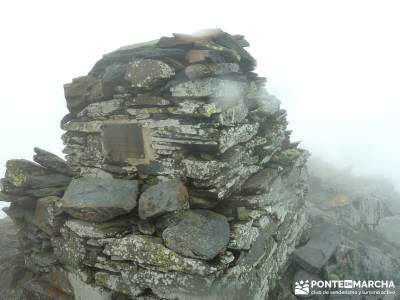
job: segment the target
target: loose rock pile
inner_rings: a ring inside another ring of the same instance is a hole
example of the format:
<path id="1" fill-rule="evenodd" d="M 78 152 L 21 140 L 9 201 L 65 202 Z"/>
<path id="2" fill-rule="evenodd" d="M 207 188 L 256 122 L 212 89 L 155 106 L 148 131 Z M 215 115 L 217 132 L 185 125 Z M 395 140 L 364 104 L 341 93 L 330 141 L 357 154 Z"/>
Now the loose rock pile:
<path id="1" fill-rule="evenodd" d="M 43 150 L 36 149 L 35 164 L 24 160 L 8 161 L 1 199 L 12 203 L 8 213 L 19 227 L 27 266 L 38 276 L 25 287 L 29 299 L 73 299 L 201 299 L 265 299 L 299 240 L 305 224 L 304 203 L 307 153 L 297 148 L 298 143 L 291 143 L 284 110 L 280 110 L 280 102 L 265 91 L 265 80 L 253 72 L 257 61 L 243 48 L 249 45 L 242 36 L 232 36 L 220 30 L 212 30 L 192 35 L 176 34 L 152 42 L 124 47 L 104 56 L 86 76 L 80 77 L 65 85 L 65 95 L 70 113 L 62 120 L 67 163 Z"/>
<path id="2" fill-rule="evenodd" d="M 310 220 L 310 229 L 304 231 L 301 244 L 292 254 L 292 262 L 274 291 L 269 296 L 273 299 L 331 299 L 380 300 L 399 299 L 400 293 L 399 287 L 400 277 L 400 253 L 398 227 L 400 217 L 396 214 L 396 207 L 391 203 L 397 203 L 400 197 L 385 179 L 370 177 L 358 177 L 314 159 L 308 164 L 311 175 L 309 181 L 309 189 L 306 202 L 306 213 Z M 343 289 L 319 289 L 314 287 L 309 295 L 294 295 L 296 284 L 308 280 L 332 281 L 336 280 L 375 281 L 385 281 L 394 283 L 394 287 L 381 288 L 353 288 L 353 290 L 360 291 L 360 295 L 339 294 Z M 329 295 L 323 294 L 321 291 L 333 292 Z M 371 292 L 367 297 L 363 292 Z"/>

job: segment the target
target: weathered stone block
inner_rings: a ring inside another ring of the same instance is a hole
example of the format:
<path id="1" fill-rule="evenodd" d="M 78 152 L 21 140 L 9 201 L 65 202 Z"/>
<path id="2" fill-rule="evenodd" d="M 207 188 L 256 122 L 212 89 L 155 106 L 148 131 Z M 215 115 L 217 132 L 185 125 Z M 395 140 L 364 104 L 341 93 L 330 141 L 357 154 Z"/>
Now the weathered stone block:
<path id="1" fill-rule="evenodd" d="M 190 210 L 184 213 L 181 220 L 175 225 L 169 226 L 163 233 L 163 238 L 167 247 L 185 256 L 208 260 L 213 258 L 225 249 L 229 241 L 229 225 L 225 217 L 212 211 L 196 209 L 194 210 Z"/>
<path id="2" fill-rule="evenodd" d="M 169 212 L 172 212 L 187 209 L 189 206 L 188 197 L 188 193 L 186 187 L 182 183 L 177 180 L 169 180 L 171 181 L 161 182 L 156 185 L 148 187 L 141 195 L 139 199 L 139 215 L 142 219 L 153 218 Z"/>
<path id="3" fill-rule="evenodd" d="M 135 208 L 137 199 L 139 186 L 137 181 L 107 178 L 93 178 L 87 177 L 72 180 L 71 184 L 67 189 L 60 203 L 60 208 L 71 215 L 76 218 L 94 222 L 102 222 L 110 220 L 117 216 L 129 213 Z"/>

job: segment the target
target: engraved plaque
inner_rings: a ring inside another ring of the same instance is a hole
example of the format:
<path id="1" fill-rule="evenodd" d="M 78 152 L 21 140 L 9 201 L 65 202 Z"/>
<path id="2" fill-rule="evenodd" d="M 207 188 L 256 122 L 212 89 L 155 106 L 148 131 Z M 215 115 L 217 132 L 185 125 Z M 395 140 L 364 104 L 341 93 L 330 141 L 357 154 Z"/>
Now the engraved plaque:
<path id="1" fill-rule="evenodd" d="M 104 154 L 109 161 L 116 162 L 127 162 L 133 164 L 143 163 L 146 159 L 146 150 L 143 127 L 137 124 L 105 124 L 102 128 L 102 136 L 103 150 Z"/>

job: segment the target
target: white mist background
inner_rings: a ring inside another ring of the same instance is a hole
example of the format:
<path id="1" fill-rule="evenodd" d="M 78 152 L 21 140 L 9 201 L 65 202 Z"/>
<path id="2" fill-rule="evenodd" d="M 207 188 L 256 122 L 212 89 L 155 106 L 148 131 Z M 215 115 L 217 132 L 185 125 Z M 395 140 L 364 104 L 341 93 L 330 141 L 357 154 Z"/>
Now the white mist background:
<path id="1" fill-rule="evenodd" d="M 13 158 L 32 158 L 34 145 L 61 155 L 62 146 L 59 122 L 67 112 L 63 95 L 63 84 L 78 76 L 85 75 L 102 55 L 124 45 L 146 41 L 176 32 L 191 33 L 200 29 L 219 27 L 232 34 L 244 34 L 251 45 L 249 51 L 258 61 L 257 73 L 268 78 L 268 90 L 282 100 L 282 107 L 288 110 L 289 128 L 294 130 L 292 140 L 303 140 L 302 147 L 309 149 L 314 155 L 342 167 L 352 165 L 355 174 L 384 176 L 390 178 L 399 190 L 400 184 L 399 130 L 400 88 L 399 80 L 400 64 L 399 19 L 400 7 L 399 1 L 307 1 L 204 1 L 193 2 L 172 0 L 166 1 L 1 1 L 0 11 L 0 175 L 4 174 L 6 160 Z"/>

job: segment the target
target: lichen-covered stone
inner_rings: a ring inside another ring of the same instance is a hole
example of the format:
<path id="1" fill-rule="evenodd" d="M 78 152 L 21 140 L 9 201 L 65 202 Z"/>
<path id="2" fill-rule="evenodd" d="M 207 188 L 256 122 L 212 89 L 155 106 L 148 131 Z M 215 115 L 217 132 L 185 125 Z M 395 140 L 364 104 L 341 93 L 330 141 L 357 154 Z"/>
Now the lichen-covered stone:
<path id="1" fill-rule="evenodd" d="M 100 239 L 119 236 L 125 233 L 129 232 L 131 226 L 128 220 L 120 220 L 98 223 L 89 222 L 81 220 L 74 219 L 70 219 L 65 222 L 65 226 L 79 236 L 83 238 Z"/>
<path id="2" fill-rule="evenodd" d="M 57 215 L 57 202 L 61 199 L 56 196 L 48 196 L 50 197 L 41 198 L 37 200 L 34 218 L 34 222 L 38 227 L 51 236 L 53 236 L 57 234 L 64 220 L 62 216 Z"/>
<path id="3" fill-rule="evenodd" d="M 70 273 L 68 277 L 72 287 L 74 291 L 74 295 L 76 300 L 86 300 L 90 299 L 107 300 L 111 300 L 112 298 L 112 293 L 110 290 L 90 284 L 87 283 L 83 281 L 82 280 L 79 276 L 73 273 Z"/>
<path id="4" fill-rule="evenodd" d="M 194 209 L 196 210 L 190 210 L 184 213 L 181 220 L 175 225 L 169 226 L 163 233 L 163 238 L 167 247 L 185 256 L 208 260 L 213 258 L 219 254 L 227 245 L 229 241 L 229 225 L 225 217 L 214 212 L 206 210 Z"/>
<path id="5" fill-rule="evenodd" d="M 114 239 L 107 243 L 104 253 L 110 256 L 115 255 L 127 260 L 133 261 L 136 264 L 149 268 L 155 268 L 159 270 L 164 270 L 175 271 L 192 274 L 197 274 L 204 275 L 216 272 L 221 266 L 215 266 L 195 259 L 184 257 L 165 247 L 160 238 L 143 235 L 130 235 L 121 239 Z"/>
<path id="6" fill-rule="evenodd" d="M 132 297 L 135 297 L 143 293 L 144 289 L 137 285 L 131 284 L 126 283 L 121 277 L 122 276 L 115 275 L 111 273 L 105 272 L 96 272 L 95 275 L 95 284 L 109 289 L 115 291 L 128 295 Z"/>
<path id="7" fill-rule="evenodd" d="M 175 75 L 175 70 L 170 66 L 162 61 L 150 59 L 142 59 L 133 62 L 129 65 L 128 69 L 125 75 L 125 79 L 131 82 L 131 87 L 135 88 L 144 89 L 148 89 L 152 88 L 156 86 L 165 80 L 170 78 Z"/>
<path id="8" fill-rule="evenodd" d="M 176 180 L 169 180 L 171 181 L 161 182 L 156 185 L 148 187 L 141 195 L 139 199 L 139 216 L 143 219 L 151 218 L 159 216 L 168 212 L 170 212 L 187 209 L 189 205 L 188 200 L 188 195 L 186 187 L 180 182 Z"/>
<path id="9" fill-rule="evenodd" d="M 17 224 L 26 267 L 36 273 L 36 279 L 27 290 L 28 298 L 51 299 L 57 298 L 139 300 L 176 299 L 181 300 L 266 299 L 287 266 L 291 254 L 300 242 L 305 225 L 304 205 L 306 188 L 305 153 L 290 141 L 285 111 L 280 109 L 280 102 L 263 88 L 267 80 L 252 72 L 257 62 L 243 47 L 249 46 L 243 36 L 233 36 L 217 28 L 189 35 L 180 34 L 141 44 L 123 47 L 103 56 L 86 76 L 75 79 L 65 86 L 65 95 L 70 112 L 62 121 L 65 160 L 40 149 L 35 149 L 35 161 L 40 164 L 18 163 L 20 167 L 10 166 L 7 178 L 2 180 L 0 199 L 11 202 L 7 212 Z M 61 200 L 39 199 L 49 195 L 62 196 Z M 59 231 L 57 218 L 66 221 Z M 53 272 L 56 267 L 66 271 Z M 66 185 L 75 176 L 65 192 Z M 367 257 L 374 257 L 373 251 Z"/>
<path id="10" fill-rule="evenodd" d="M 239 72 L 239 65 L 234 63 L 222 63 L 220 64 L 196 64 L 190 65 L 185 68 L 185 73 L 187 77 L 191 80 L 193 80 L 199 78 L 205 78 L 203 77 L 222 75 Z"/>
<path id="11" fill-rule="evenodd" d="M 168 108 L 168 112 L 174 115 L 179 115 L 193 117 L 204 117 L 208 118 L 215 114 L 219 113 L 221 112 L 221 108 L 220 108 L 214 103 L 209 103 L 190 101 L 183 101 L 177 103 L 177 106 Z"/>
<path id="12" fill-rule="evenodd" d="M 227 247 L 230 249 L 242 250 L 240 249 L 249 250 L 252 244 L 257 238 L 259 234 L 259 230 L 252 226 L 253 221 L 249 221 L 247 222 L 236 222 L 231 225 L 230 239 L 229 243 Z"/>
<path id="13" fill-rule="evenodd" d="M 65 265 L 77 268 L 81 265 L 86 257 L 86 251 L 84 245 L 84 240 L 78 236 L 70 234 L 66 237 L 58 237 L 52 238 L 51 243 L 53 247 L 55 255 L 60 262 Z"/>
<path id="14" fill-rule="evenodd" d="M 216 98 L 223 97 L 230 97 L 234 98 L 243 96 L 246 91 L 247 85 L 242 82 L 223 79 L 213 78 L 205 78 L 203 79 L 197 79 L 193 81 L 189 81 L 178 84 L 175 86 L 171 87 L 171 92 L 173 96 L 178 97 L 212 97 Z"/>
<path id="15" fill-rule="evenodd" d="M 6 166 L 6 170 L 5 179 L 16 187 L 29 187 L 28 182 L 27 182 L 30 176 L 40 176 L 50 174 L 47 170 L 39 165 L 24 159 L 20 159 L 16 160 L 11 160 L 7 161 Z"/>

